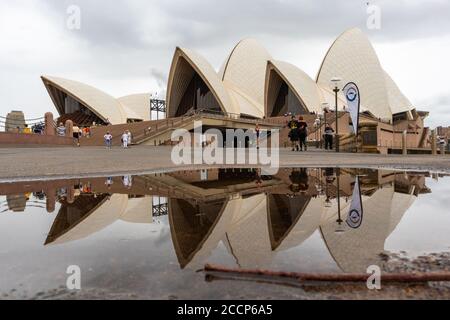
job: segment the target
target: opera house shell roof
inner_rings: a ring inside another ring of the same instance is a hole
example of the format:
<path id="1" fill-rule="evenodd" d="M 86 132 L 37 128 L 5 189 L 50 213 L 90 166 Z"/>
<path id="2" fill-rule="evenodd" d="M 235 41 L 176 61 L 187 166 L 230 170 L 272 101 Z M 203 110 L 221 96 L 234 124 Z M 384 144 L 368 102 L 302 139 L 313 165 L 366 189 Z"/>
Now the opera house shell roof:
<path id="1" fill-rule="evenodd" d="M 383 69 L 375 51 L 367 37 L 358 29 L 350 29 L 341 35 L 333 44 L 326 55 L 315 81 L 299 68 L 286 62 L 275 60 L 255 39 L 247 39 L 239 42 L 229 55 L 218 74 L 204 58 L 190 50 L 177 48 L 175 54 L 169 77 L 167 101 L 170 116 L 176 116 L 197 109 L 211 109 L 229 114 L 237 114 L 241 116 L 258 118 L 280 116 L 287 113 L 300 114 L 321 112 L 325 103 L 334 106 L 334 94 L 330 88 L 331 78 L 340 77 L 344 83 L 354 82 L 360 87 L 362 111 L 368 111 L 378 118 L 391 121 L 393 115 L 413 110 L 414 106 L 401 92 L 393 80 Z M 340 93 L 338 103 L 341 110 L 345 109 L 345 99 Z M 197 78 L 202 80 L 202 84 L 194 84 Z"/>
<path id="2" fill-rule="evenodd" d="M 360 90 L 362 108 L 370 112 L 378 118 L 390 120 L 394 114 L 410 111 L 415 108 L 401 92 L 394 82 L 384 70 L 373 47 L 368 39 L 361 30 L 354 28 L 343 33 L 334 43 L 329 50 L 323 62 L 318 75 L 317 80 L 318 85 L 323 88 L 327 88 L 332 78 L 338 76 L 343 80 L 343 83 L 353 82 L 357 84 Z"/>
<path id="3" fill-rule="evenodd" d="M 115 124 L 120 124 L 127 123 L 128 120 L 139 120 L 143 121 L 150 120 L 150 101 L 149 94 L 140 94 L 128 96 L 117 99 L 106 93 L 89 85 L 76 81 L 56 77 L 42 76 L 42 80 L 59 114 L 61 115 L 73 113 L 83 108 L 96 116 L 101 122 Z"/>
<path id="4" fill-rule="evenodd" d="M 360 89 L 362 111 L 366 111 L 383 120 L 391 121 L 394 114 L 412 111 L 414 107 L 383 68 L 371 43 L 360 29 L 350 29 L 338 37 L 326 54 L 315 81 L 295 65 L 274 59 L 266 49 L 254 39 L 246 39 L 239 42 L 231 51 L 218 72 L 202 55 L 186 48 L 176 48 L 169 74 L 166 102 L 168 117 L 179 117 L 197 110 L 206 110 L 236 117 L 260 118 L 282 116 L 288 113 L 298 114 L 321 113 L 325 102 L 334 107 L 334 94 L 330 87 L 330 80 L 335 77 L 342 78 L 343 84 L 354 81 Z M 114 124 L 124 123 L 130 120 L 150 120 L 149 103 L 151 97 L 147 94 L 133 95 L 117 99 L 93 87 L 74 81 L 52 77 L 41 77 L 59 113 L 63 114 L 73 112 L 77 105 L 89 110 L 103 122 Z M 340 110 L 345 110 L 346 101 L 341 93 L 338 102 Z"/>

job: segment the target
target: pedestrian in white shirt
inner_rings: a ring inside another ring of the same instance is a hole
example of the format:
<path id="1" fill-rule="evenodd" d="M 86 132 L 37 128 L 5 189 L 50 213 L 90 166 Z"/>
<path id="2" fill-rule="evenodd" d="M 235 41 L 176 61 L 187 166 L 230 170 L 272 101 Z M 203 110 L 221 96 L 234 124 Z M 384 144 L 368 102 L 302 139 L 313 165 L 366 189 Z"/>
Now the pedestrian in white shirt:
<path id="1" fill-rule="evenodd" d="M 124 149 L 128 148 L 128 133 L 125 131 L 122 136 L 122 144 Z"/>
<path id="2" fill-rule="evenodd" d="M 112 147 L 112 142 L 113 136 L 109 133 L 111 132 L 107 132 L 104 136 L 105 144 L 107 149 L 111 149 Z"/>
<path id="3" fill-rule="evenodd" d="M 128 130 L 127 129 L 128 141 L 128 145 L 131 146 L 132 142 L 132 135 L 130 131 Z"/>

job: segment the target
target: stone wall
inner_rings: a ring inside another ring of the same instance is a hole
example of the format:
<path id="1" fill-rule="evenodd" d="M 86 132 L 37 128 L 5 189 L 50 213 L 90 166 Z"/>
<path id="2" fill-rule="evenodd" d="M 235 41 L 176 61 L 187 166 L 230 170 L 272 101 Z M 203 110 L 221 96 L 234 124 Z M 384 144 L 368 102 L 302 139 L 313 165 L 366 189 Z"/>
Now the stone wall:
<path id="1" fill-rule="evenodd" d="M 46 146 L 74 146 L 74 142 L 73 138 L 67 137 L 62 137 L 42 135 L 31 134 L 27 134 L 7 133 L 0 132 L 0 147 L 17 146 L 22 146 L 26 147 L 39 146 L 39 147 Z"/>

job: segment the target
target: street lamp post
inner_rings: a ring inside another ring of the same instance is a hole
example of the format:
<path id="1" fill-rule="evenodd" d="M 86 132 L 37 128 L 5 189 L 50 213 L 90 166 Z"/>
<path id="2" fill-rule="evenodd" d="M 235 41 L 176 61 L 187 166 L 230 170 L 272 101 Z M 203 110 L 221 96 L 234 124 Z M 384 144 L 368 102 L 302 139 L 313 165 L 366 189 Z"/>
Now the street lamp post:
<path id="1" fill-rule="evenodd" d="M 318 130 L 321 130 L 321 120 L 320 116 L 318 116 L 315 121 L 314 126 L 315 124 L 316 134 L 316 148 L 319 149 L 320 147 L 321 142 L 320 131 Z"/>
<path id="2" fill-rule="evenodd" d="M 327 122 L 327 114 L 329 110 L 329 104 L 327 103 L 323 103 L 322 106 L 324 121 L 324 128 L 326 128 Z"/>
<path id="3" fill-rule="evenodd" d="M 336 137 L 335 141 L 336 145 L 336 152 L 339 152 L 339 143 L 340 145 L 339 136 L 339 131 L 338 122 L 339 118 L 338 113 L 338 94 L 340 91 L 340 84 L 342 80 L 340 78 L 336 77 L 335 77 L 331 79 L 331 81 L 332 87 L 335 94 L 335 108 L 336 122 L 335 126 L 336 130 Z"/>

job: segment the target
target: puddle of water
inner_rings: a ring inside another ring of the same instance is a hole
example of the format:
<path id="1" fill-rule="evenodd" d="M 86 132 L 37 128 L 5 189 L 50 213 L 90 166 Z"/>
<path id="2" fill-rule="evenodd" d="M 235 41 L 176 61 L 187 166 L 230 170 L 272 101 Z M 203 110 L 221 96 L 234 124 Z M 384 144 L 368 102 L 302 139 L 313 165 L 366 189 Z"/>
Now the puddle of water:
<path id="1" fill-rule="evenodd" d="M 257 268 L 301 272 L 365 272 L 368 266 L 382 263 L 380 253 L 405 251 L 410 257 L 425 253 L 450 251 L 449 212 L 450 201 L 447 196 L 450 189 L 449 179 L 443 176 L 431 176 L 427 174 L 355 169 L 282 169 L 276 176 L 261 176 L 259 170 L 241 169 L 190 171 L 152 175 L 0 184 L 0 295 L 13 292 L 19 297 L 27 297 L 66 285 L 68 265 L 78 265 L 82 270 L 82 287 L 154 298 L 236 298 L 236 292 L 245 297 L 262 297 L 266 294 L 279 297 L 292 297 L 292 289 L 268 288 L 261 284 L 223 281 L 205 282 L 204 274 L 195 272 L 209 262 L 233 268 Z"/>

